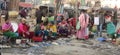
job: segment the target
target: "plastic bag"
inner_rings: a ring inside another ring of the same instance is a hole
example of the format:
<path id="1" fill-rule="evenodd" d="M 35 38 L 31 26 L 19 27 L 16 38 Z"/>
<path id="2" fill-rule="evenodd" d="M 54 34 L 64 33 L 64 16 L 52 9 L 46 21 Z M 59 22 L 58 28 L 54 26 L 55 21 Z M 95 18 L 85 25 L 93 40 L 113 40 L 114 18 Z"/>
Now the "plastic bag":
<path id="1" fill-rule="evenodd" d="M 76 28 L 78 31 L 80 28 L 80 21 L 77 21 Z"/>

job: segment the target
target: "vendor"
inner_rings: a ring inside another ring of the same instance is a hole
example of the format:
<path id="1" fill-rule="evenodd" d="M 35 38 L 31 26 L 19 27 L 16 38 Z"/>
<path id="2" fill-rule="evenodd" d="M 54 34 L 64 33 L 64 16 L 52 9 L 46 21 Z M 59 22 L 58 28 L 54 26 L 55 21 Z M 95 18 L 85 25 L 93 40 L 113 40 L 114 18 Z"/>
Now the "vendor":
<path id="1" fill-rule="evenodd" d="M 29 27 L 26 23 L 26 19 L 22 18 L 21 22 L 18 27 L 18 32 L 20 37 L 21 36 L 27 38 L 31 37 L 30 36 Z"/>
<path id="2" fill-rule="evenodd" d="M 14 39 L 15 40 L 17 36 L 16 33 L 12 32 L 14 31 L 13 28 L 13 27 L 9 21 L 11 21 L 7 18 L 6 17 L 5 22 L 2 26 L 3 35 L 11 39 L 9 40 L 13 43 L 14 43 Z"/>

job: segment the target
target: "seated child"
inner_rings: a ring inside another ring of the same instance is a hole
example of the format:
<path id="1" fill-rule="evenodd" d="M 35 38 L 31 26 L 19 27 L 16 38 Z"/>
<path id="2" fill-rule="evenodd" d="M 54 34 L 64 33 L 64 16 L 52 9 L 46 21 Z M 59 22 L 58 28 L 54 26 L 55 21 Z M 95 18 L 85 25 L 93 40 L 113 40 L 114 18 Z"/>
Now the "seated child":
<path id="1" fill-rule="evenodd" d="M 44 35 L 44 25 L 43 25 L 43 21 L 42 20 L 41 23 L 36 25 L 36 28 L 35 28 L 35 37 L 33 38 L 34 39 L 34 41 L 42 41 L 45 38 L 43 36 Z M 38 40 L 35 40 L 36 37 Z M 43 39 L 42 39 L 43 38 Z M 42 39 L 42 40 L 41 40 Z"/>
<path id="2" fill-rule="evenodd" d="M 36 25 L 35 32 L 35 36 L 39 36 L 42 37 L 44 29 L 43 21 L 41 21 L 41 23 Z"/>
<path id="3" fill-rule="evenodd" d="M 52 38 L 56 38 L 57 34 L 57 28 L 53 21 L 49 22 L 49 23 L 47 27 L 47 31 L 50 33 L 46 35 L 48 35 Z"/>

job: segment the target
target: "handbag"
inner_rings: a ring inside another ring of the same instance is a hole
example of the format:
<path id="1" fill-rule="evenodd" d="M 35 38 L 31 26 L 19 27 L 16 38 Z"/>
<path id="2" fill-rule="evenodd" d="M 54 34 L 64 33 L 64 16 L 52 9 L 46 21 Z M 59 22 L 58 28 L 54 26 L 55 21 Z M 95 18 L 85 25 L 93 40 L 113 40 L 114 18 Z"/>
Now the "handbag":
<path id="1" fill-rule="evenodd" d="M 77 20 L 76 29 L 79 30 L 80 28 L 80 22 L 81 21 Z"/>

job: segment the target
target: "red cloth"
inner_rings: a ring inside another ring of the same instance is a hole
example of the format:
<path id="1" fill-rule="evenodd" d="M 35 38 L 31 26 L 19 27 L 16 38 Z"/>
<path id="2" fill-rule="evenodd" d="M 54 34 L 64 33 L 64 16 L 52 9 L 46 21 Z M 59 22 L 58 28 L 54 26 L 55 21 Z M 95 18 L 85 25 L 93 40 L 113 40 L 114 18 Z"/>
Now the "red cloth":
<path id="1" fill-rule="evenodd" d="M 120 34 L 120 29 L 118 29 L 117 32 L 117 34 Z"/>
<path id="2" fill-rule="evenodd" d="M 21 23 L 20 23 L 18 27 L 18 32 L 20 36 L 21 36 L 25 35 L 26 37 L 26 32 L 30 31 L 29 30 L 29 26 L 25 24 Z"/>
<path id="3" fill-rule="evenodd" d="M 29 39 L 33 38 L 34 34 L 34 32 L 29 32 L 30 34 L 29 35 L 25 33 L 24 32 L 25 38 L 29 38 Z"/>
<path id="4" fill-rule="evenodd" d="M 76 18 L 72 18 L 70 21 L 70 22 L 75 29 L 76 29 Z"/>
<path id="5" fill-rule="evenodd" d="M 32 39 L 33 41 L 38 42 L 42 42 L 42 37 L 38 37 L 34 36 Z"/>

